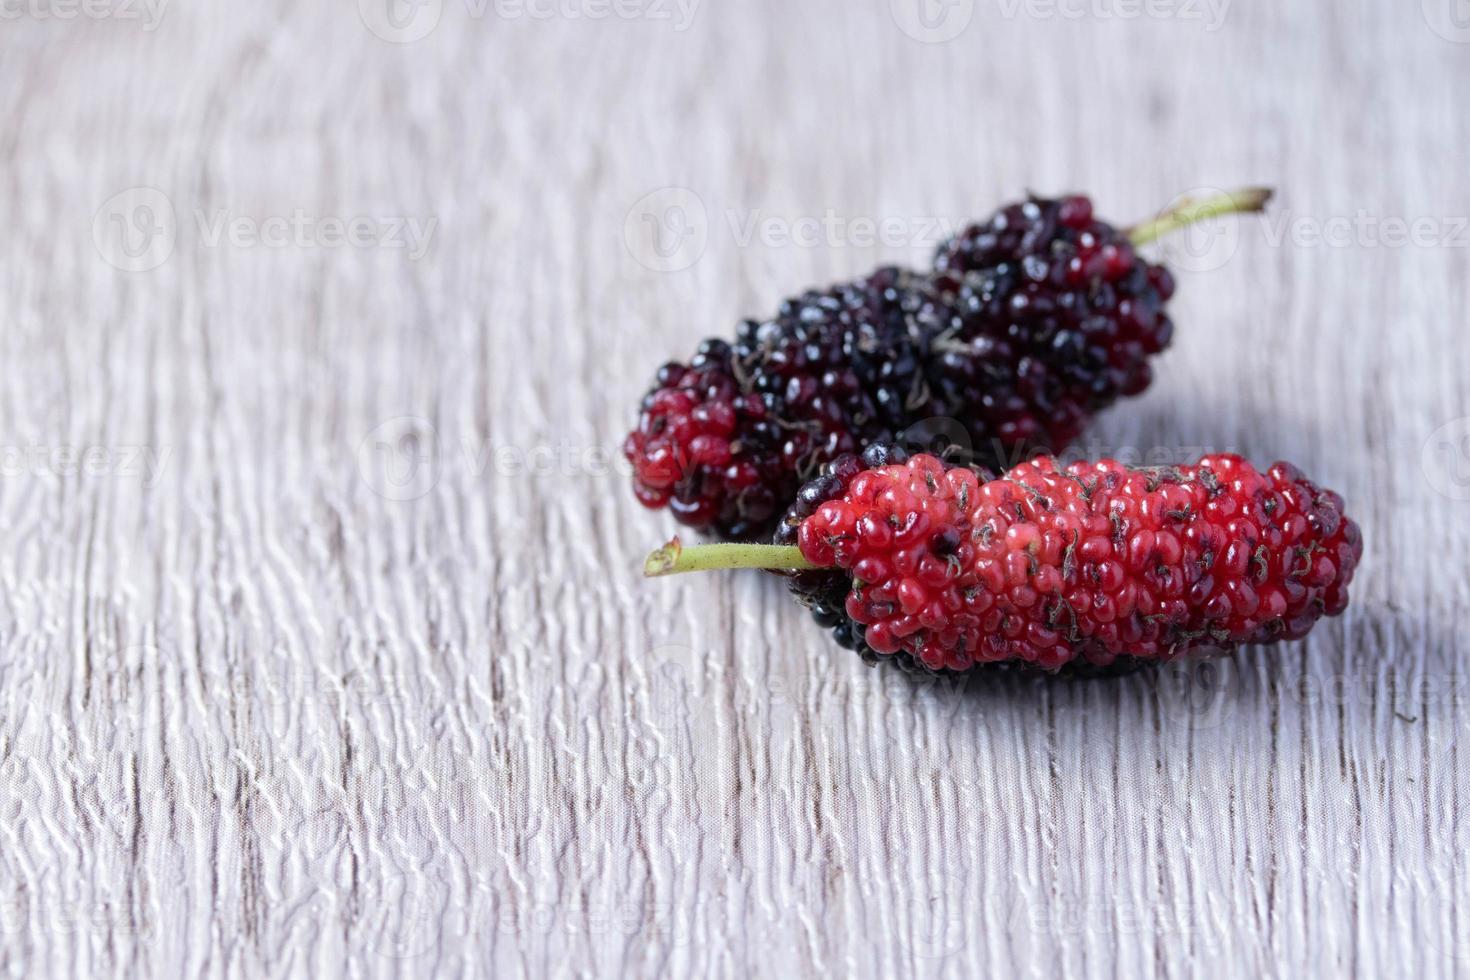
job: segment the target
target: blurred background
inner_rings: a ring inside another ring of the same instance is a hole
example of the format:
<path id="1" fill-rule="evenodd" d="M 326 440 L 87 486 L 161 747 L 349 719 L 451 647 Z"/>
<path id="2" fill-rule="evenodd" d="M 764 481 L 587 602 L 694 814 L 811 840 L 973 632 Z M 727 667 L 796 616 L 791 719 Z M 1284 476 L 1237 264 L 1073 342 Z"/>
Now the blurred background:
<path id="1" fill-rule="evenodd" d="M 1186 972 L 1455 975 L 1470 963 L 1463 671 L 1470 464 L 1468 301 L 1470 12 L 1457 0 L 1268 3 L 1263 0 L 392 0 L 245 6 L 150 0 L 0 0 L 0 744 L 0 975 L 787 975 L 798 973 L 1072 976 Z M 1250 184 L 1278 189 L 1267 214 L 1207 224 L 1154 250 L 1176 271 L 1178 332 L 1150 391 L 1101 417 L 1079 451 L 1192 456 L 1207 448 L 1291 461 L 1344 494 L 1369 543 L 1350 610 L 1302 643 L 1100 684 L 922 682 L 868 668 L 825 642 L 776 584 L 758 576 L 644 584 L 639 562 L 674 526 L 633 502 L 619 446 L 656 367 L 793 294 L 889 263 L 925 264 L 945 235 L 1027 193 L 1088 192 L 1104 218 L 1128 225 L 1186 194 Z"/>

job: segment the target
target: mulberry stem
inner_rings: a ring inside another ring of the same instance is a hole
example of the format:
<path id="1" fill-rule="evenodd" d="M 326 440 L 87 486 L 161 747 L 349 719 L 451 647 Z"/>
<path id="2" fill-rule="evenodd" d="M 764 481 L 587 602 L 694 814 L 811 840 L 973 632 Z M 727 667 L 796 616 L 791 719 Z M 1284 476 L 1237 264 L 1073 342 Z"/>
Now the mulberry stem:
<path id="1" fill-rule="evenodd" d="M 1142 246 L 1189 225 L 1210 218 L 1229 214 L 1261 211 L 1272 196 L 1272 190 L 1268 188 L 1245 188 L 1200 199 L 1184 198 L 1152 219 L 1134 226 L 1126 231 L 1134 246 Z"/>
<path id="2" fill-rule="evenodd" d="M 648 556 L 644 565 L 644 576 L 655 577 L 688 572 L 744 568 L 799 571 L 820 567 L 808 561 L 797 546 L 786 546 L 732 543 L 717 543 L 683 547 L 678 537 L 674 537 L 665 545 Z"/>

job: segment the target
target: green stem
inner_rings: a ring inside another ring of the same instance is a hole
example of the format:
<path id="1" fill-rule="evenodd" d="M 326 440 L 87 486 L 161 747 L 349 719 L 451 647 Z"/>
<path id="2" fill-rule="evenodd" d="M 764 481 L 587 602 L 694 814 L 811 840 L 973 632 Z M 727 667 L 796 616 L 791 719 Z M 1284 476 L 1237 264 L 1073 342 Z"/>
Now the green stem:
<path id="1" fill-rule="evenodd" d="M 688 572 L 747 568 L 777 570 L 806 570 L 819 567 L 806 560 L 798 547 L 735 543 L 698 545 L 685 548 L 676 536 L 665 545 L 648 556 L 644 566 L 644 576 L 655 577 Z"/>
<path id="2" fill-rule="evenodd" d="M 1197 200 L 1184 198 L 1152 219 L 1128 229 L 1128 237 L 1135 246 L 1142 246 L 1189 225 L 1210 218 L 1229 214 L 1261 211 L 1272 196 L 1272 190 L 1268 188 L 1244 188 Z"/>

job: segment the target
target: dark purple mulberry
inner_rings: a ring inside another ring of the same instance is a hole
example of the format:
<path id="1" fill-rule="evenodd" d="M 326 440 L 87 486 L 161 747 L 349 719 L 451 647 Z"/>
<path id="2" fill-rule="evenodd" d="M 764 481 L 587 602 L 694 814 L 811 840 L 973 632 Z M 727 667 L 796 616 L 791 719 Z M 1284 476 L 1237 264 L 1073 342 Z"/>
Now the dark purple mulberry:
<path id="1" fill-rule="evenodd" d="M 706 340 L 688 365 L 672 363 L 662 368 L 623 447 L 634 468 L 635 493 L 649 507 L 668 506 L 682 523 L 735 540 L 766 539 L 802 484 L 830 460 L 878 442 L 907 439 L 935 420 L 953 420 L 935 427 L 943 442 L 968 442 L 976 460 L 999 470 L 1034 452 L 1060 449 L 1075 438 L 1094 414 L 1121 397 L 1141 393 L 1152 379 L 1148 359 L 1168 346 L 1173 327 L 1163 308 L 1175 288 L 1168 270 L 1139 259 L 1127 234 L 1094 219 L 1086 197 L 1013 204 L 941 246 L 930 275 L 886 267 L 863 279 L 788 300 L 771 320 L 742 322 L 734 342 Z M 1264 195 L 1203 203 L 1178 220 L 1263 204 Z"/>

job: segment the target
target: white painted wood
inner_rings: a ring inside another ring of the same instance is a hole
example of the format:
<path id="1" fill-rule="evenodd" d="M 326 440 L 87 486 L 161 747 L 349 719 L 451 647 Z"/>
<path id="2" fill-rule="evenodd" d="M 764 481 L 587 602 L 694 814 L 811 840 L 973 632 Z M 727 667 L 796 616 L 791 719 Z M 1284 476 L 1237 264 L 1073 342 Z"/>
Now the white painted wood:
<path id="1" fill-rule="evenodd" d="M 888 976 L 1464 975 L 1470 966 L 1465 640 L 1470 505 L 1451 465 L 1470 412 L 1466 334 L 1470 51 L 1439 4 L 1301 3 L 1161 4 L 1125 21 L 1126 3 L 938 5 L 967 23 L 955 39 L 924 44 L 906 2 L 729 3 L 621 5 L 637 17 L 536 19 L 522 7 L 433 0 L 434 30 L 409 44 L 380 40 L 350 4 L 170 4 L 60 20 L 61 7 L 6 6 L 0 116 L 0 976 Z M 1178 338 L 1149 394 L 1100 420 L 1087 449 L 1218 447 L 1295 460 L 1345 494 L 1369 541 L 1353 608 L 1300 646 L 1244 652 L 1225 664 L 1104 683 L 919 685 L 828 650 L 774 583 L 754 576 L 644 583 L 637 562 L 671 525 L 631 504 L 616 447 L 653 367 L 794 291 L 890 261 L 924 261 L 940 221 L 962 221 L 1026 190 L 1088 189 L 1109 217 L 1141 217 L 1186 188 L 1252 182 L 1279 186 L 1277 210 L 1200 257 L 1179 251 Z M 421 222 L 387 243 L 325 248 L 298 237 L 353 217 Z M 643 218 L 678 204 L 696 237 L 649 267 Z M 1427 219 L 1426 242 L 1396 246 L 1382 236 L 1385 219 Z M 127 259 L 112 215 L 129 227 L 173 229 Z M 1329 246 L 1309 237 L 1361 213 L 1380 224 Z M 830 215 L 814 246 L 780 241 L 782 227 Z M 301 213 L 283 245 L 251 239 L 266 219 Z"/>

